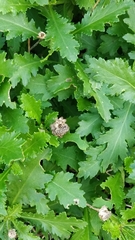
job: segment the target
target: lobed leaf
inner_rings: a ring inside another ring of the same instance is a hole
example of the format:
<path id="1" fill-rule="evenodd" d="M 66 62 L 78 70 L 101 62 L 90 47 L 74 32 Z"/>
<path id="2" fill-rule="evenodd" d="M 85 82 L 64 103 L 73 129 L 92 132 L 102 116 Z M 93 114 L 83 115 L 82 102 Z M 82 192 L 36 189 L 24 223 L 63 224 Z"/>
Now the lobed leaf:
<path id="1" fill-rule="evenodd" d="M 28 83 L 31 76 L 34 76 L 34 78 L 37 74 L 38 69 L 43 67 L 43 65 L 40 61 L 39 57 L 36 55 L 34 55 L 34 57 L 29 53 L 25 52 L 23 56 L 20 54 L 14 54 L 13 64 L 15 69 L 11 76 L 10 80 L 12 83 L 12 87 L 14 88 L 20 81 L 21 79 L 23 84 L 25 87 Z"/>
<path id="2" fill-rule="evenodd" d="M 128 146 L 129 146 L 133 145 L 134 139 L 134 130 L 130 127 L 133 121 L 134 121 L 133 112 L 133 108 L 132 104 L 128 103 L 127 103 L 123 109 L 117 111 L 117 113 L 116 113 L 118 117 L 111 119 L 107 126 L 111 127 L 111 129 L 104 134 L 100 136 L 100 137 L 97 141 L 98 144 L 106 144 L 105 150 L 100 154 L 99 155 L 99 159 L 102 159 L 102 166 L 104 170 L 108 167 L 109 164 L 115 164 L 117 163 L 119 158 L 123 161 L 125 157 L 127 157 L 128 150 Z"/>
<path id="3" fill-rule="evenodd" d="M 23 174 L 19 175 L 14 175 L 11 173 L 8 178 L 9 180 L 8 193 L 8 197 L 11 205 L 19 203 L 25 205 L 29 204 L 31 207 L 36 206 L 37 212 L 40 213 L 44 213 L 44 214 L 48 212 L 47 200 L 44 195 L 44 194 L 39 191 L 39 190 L 44 188 L 44 184 L 51 180 L 52 176 L 48 174 L 45 174 L 40 164 L 41 159 L 39 155 L 38 157 L 28 160 L 21 164 L 21 166 Z"/>
<path id="4" fill-rule="evenodd" d="M 96 136 L 99 132 L 101 125 L 102 121 L 98 113 L 85 113 L 81 114 L 79 118 L 81 121 L 78 122 L 79 126 L 76 131 L 77 134 L 82 137 L 83 136 L 87 136 L 91 133 L 94 136 Z"/>
<path id="5" fill-rule="evenodd" d="M 50 42 L 50 46 L 51 50 L 56 51 L 60 50 L 60 54 L 62 58 L 67 58 L 69 61 L 74 62 L 77 60 L 78 51 L 77 49 L 79 46 L 78 42 L 74 39 L 73 35 L 71 32 L 75 29 L 74 26 L 69 23 L 66 18 L 64 18 L 59 14 L 54 11 L 51 7 L 49 7 L 48 12 L 48 18 L 47 31 L 47 35 L 46 40 L 49 40 Z"/>
<path id="6" fill-rule="evenodd" d="M 1 83 L 0 86 L 0 105 L 1 107 L 4 103 L 6 106 L 7 107 L 11 107 L 9 108 L 14 109 L 16 106 L 15 102 L 11 102 L 10 95 L 11 85 L 9 81 L 5 81 Z"/>
<path id="7" fill-rule="evenodd" d="M 48 232 L 58 236 L 62 239 L 69 239 L 70 236 L 72 232 L 76 232 L 79 228 L 83 229 L 86 225 L 86 222 L 81 220 L 79 220 L 74 217 L 67 217 L 65 212 L 61 213 L 60 214 L 55 216 L 54 212 L 52 211 L 51 211 L 47 213 L 49 214 L 42 216 L 44 215 L 34 214 L 34 215 L 30 213 L 23 213 L 21 217 L 26 220 L 42 229 L 42 231 Z"/>
<path id="8" fill-rule="evenodd" d="M 116 176 L 112 176 L 108 177 L 108 179 L 104 182 L 101 184 L 101 186 L 104 190 L 106 186 L 107 187 L 108 187 L 110 191 L 111 196 L 111 200 L 115 205 L 116 209 L 119 209 L 121 206 L 123 202 L 124 197 L 125 195 L 123 189 L 124 185 L 123 184 L 122 174 L 119 172 L 118 172 L 114 175 Z"/>
<path id="9" fill-rule="evenodd" d="M 94 79 L 99 82 L 101 82 L 101 81 L 107 84 L 108 86 L 108 95 L 110 90 L 110 95 L 117 95 L 117 94 L 121 95 L 124 100 L 126 101 L 135 102 L 135 83 L 134 79 L 135 77 L 135 73 L 130 67 L 127 62 L 120 58 L 119 59 L 117 58 L 114 60 L 108 60 L 106 61 L 100 58 L 101 59 L 90 58 L 92 59 L 88 59 L 89 64 L 91 69 L 88 69 L 88 72 L 94 72 Z"/>
<path id="10" fill-rule="evenodd" d="M 83 33 L 88 35 L 92 35 L 91 34 L 93 30 L 100 31 L 104 31 L 104 27 L 106 23 L 110 23 L 109 24 L 119 21 L 119 20 L 118 16 L 124 14 L 126 10 L 130 8 L 132 5 L 133 4 L 129 1 L 118 2 L 114 1 L 110 1 L 104 8 L 102 5 L 102 12 L 101 9 L 101 5 L 97 5 L 97 6 L 94 10 L 91 16 L 89 10 L 84 16 L 84 18 L 83 18 L 81 23 L 77 25 L 77 29 L 73 32 L 76 34 L 77 33 Z"/>
<path id="11" fill-rule="evenodd" d="M 36 120 L 39 124 L 41 120 L 42 109 L 41 111 L 41 103 L 40 101 L 36 101 L 34 97 L 28 94 L 24 94 L 24 92 L 21 96 L 22 105 L 21 106 L 24 111 L 26 111 L 26 116 L 32 118 L 32 119 L 36 119 Z"/>
<path id="12" fill-rule="evenodd" d="M 50 136 L 46 133 L 44 132 L 46 131 L 43 131 L 39 132 L 34 132 L 34 134 L 28 137 L 24 144 L 23 145 L 23 150 L 25 157 L 36 157 L 38 153 L 42 152 L 40 151 L 42 150 L 47 146 L 47 142 L 50 140 Z"/>
<path id="13" fill-rule="evenodd" d="M 38 34 L 39 31 L 36 28 L 33 20 L 32 19 L 29 23 L 24 13 L 18 13 L 18 15 L 14 15 L 11 13 L 4 14 L 4 15 L 0 13 L 0 20 L 1 24 L 0 27 L 0 31 L 5 32 L 7 32 L 6 39 L 8 40 L 14 38 L 18 36 L 22 36 L 22 39 L 23 41 L 27 39 L 28 38 L 32 37 L 36 38 Z"/>
<path id="14" fill-rule="evenodd" d="M 28 123 L 27 125 L 28 120 L 23 114 L 23 113 L 22 109 L 16 109 L 4 108 L 4 106 L 1 110 L 2 118 L 4 125 L 11 129 L 11 130 L 16 132 L 19 133 L 25 133 L 29 132 L 29 128 Z M 17 118 L 17 122 L 16 120 Z"/>
<path id="15" fill-rule="evenodd" d="M 86 201 L 84 197 L 83 196 L 84 192 L 81 190 L 80 189 L 81 185 L 76 182 L 76 183 L 68 181 L 73 177 L 73 174 L 72 174 L 68 172 L 64 173 L 65 172 L 58 172 L 60 173 L 56 173 L 52 181 L 47 185 L 46 192 L 48 193 L 49 197 L 53 202 L 54 199 L 55 201 L 56 195 L 59 200 L 60 204 L 62 204 L 66 209 L 70 205 L 76 204 L 75 202 L 77 198 L 77 205 L 84 208 L 86 205 Z"/>
<path id="16" fill-rule="evenodd" d="M 22 148 L 23 140 L 21 138 L 19 139 L 15 132 L 12 132 L 10 133 L 7 132 L 3 134 L 0 137 L 0 148 L 1 158 L 1 162 L 2 162 L 8 165 L 11 161 L 23 160 L 24 157 L 23 156 L 21 146 Z"/>
<path id="17" fill-rule="evenodd" d="M 18 0 L 20 1 L 14 0 L 3 0 L 5 1 L 0 0 L 0 12 L 2 12 L 4 14 L 11 12 L 16 14 L 16 13 L 20 12 L 24 12 L 25 13 L 28 8 L 32 7 L 30 3 L 29 3 L 24 0 Z"/>

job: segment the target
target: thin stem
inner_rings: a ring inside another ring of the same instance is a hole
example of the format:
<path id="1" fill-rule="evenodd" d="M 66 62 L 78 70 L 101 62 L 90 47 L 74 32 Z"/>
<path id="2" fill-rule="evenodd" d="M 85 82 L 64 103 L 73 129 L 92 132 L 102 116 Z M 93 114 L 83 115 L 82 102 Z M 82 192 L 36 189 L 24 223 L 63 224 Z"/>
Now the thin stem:
<path id="1" fill-rule="evenodd" d="M 38 39 L 38 40 L 30 49 L 30 51 L 38 45 L 41 40 L 42 39 Z"/>
<path id="2" fill-rule="evenodd" d="M 87 204 L 88 207 L 98 212 L 99 212 L 100 209 L 96 208 L 89 204 Z"/>

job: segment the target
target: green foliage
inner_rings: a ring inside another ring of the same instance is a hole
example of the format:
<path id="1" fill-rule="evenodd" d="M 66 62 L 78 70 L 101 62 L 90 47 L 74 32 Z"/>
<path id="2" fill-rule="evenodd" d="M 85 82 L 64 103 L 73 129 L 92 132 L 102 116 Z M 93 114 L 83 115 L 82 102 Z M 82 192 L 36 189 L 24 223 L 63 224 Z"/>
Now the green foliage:
<path id="1" fill-rule="evenodd" d="M 135 133 L 135 49 L 135 29 L 134 22 L 135 4 L 134 0 L 71 0 L 11 0 L 0 1 L 0 239 L 37 240 L 43 239 L 52 240 L 66 239 L 77 240 L 97 240 L 101 239 L 108 240 L 133 240 L 135 233 Z M 107 206 L 109 213 L 109 219 L 104 219 L 101 210 L 103 206 Z M 13 238 L 9 235 L 12 229 L 17 236 Z"/>

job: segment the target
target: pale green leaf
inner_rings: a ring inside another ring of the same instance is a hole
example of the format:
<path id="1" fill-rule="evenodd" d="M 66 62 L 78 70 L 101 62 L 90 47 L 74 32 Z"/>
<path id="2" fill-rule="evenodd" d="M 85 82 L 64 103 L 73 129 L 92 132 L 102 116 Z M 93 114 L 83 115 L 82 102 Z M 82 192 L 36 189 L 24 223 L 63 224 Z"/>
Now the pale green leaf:
<path id="1" fill-rule="evenodd" d="M 21 147 L 23 143 L 22 139 L 17 138 L 16 134 L 14 132 L 10 133 L 7 132 L 7 133 L 1 135 L 0 138 L 0 158 L 1 162 L 6 163 L 4 164 L 8 164 L 12 161 L 23 160 L 24 157 L 23 156 Z"/>
<path id="2" fill-rule="evenodd" d="M 72 142 L 76 143 L 79 148 L 79 149 L 84 150 L 86 150 L 88 148 L 88 144 L 86 140 L 80 139 L 82 138 L 78 135 L 80 134 L 74 133 L 68 133 L 64 135 L 62 139 L 63 142 Z"/>
<path id="3" fill-rule="evenodd" d="M 15 87 L 21 79 L 23 84 L 25 87 L 28 83 L 31 76 L 36 76 L 37 74 L 38 69 L 43 67 L 42 63 L 40 61 L 39 57 L 36 55 L 34 55 L 34 57 L 29 53 L 25 52 L 23 56 L 19 54 L 14 54 L 14 56 L 13 63 L 16 70 L 12 73 L 12 77 L 10 79 L 11 83 L 12 81 L 12 86 Z"/>
<path id="4" fill-rule="evenodd" d="M 56 174 L 51 182 L 49 182 L 47 186 L 46 191 L 48 193 L 49 197 L 52 201 L 55 200 L 56 196 L 59 200 L 60 204 L 62 204 L 66 209 L 70 205 L 76 204 L 76 199 L 77 201 L 77 205 L 84 208 L 86 205 L 86 201 L 84 197 L 83 198 L 84 192 L 81 190 L 80 189 L 81 185 L 76 182 L 72 182 L 70 181 L 73 176 L 73 174 L 68 172 L 64 173 L 65 172 L 60 172 Z"/>
<path id="5" fill-rule="evenodd" d="M 135 34 L 128 33 L 123 36 L 123 37 L 126 41 L 135 45 Z"/>
<path id="6" fill-rule="evenodd" d="M 28 94 L 24 94 L 24 92 L 21 96 L 22 106 L 21 104 L 22 109 L 26 112 L 26 116 L 32 118 L 32 119 L 36 119 L 39 124 L 41 120 L 42 109 L 41 111 L 41 103 L 40 101 L 36 101 L 34 97 Z"/>
<path id="7" fill-rule="evenodd" d="M 81 121 L 78 122 L 79 126 L 76 131 L 76 133 L 82 137 L 83 136 L 87 136 L 91 133 L 94 137 L 95 136 L 99 133 L 102 121 L 99 114 L 94 112 L 92 113 L 85 113 L 81 114 L 79 118 Z"/>
<path id="8" fill-rule="evenodd" d="M 128 9 L 129 9 L 132 4 L 131 2 L 125 2 L 127 1 L 121 2 L 112 1 L 104 7 L 101 8 L 101 5 L 97 5 L 97 6 L 94 10 L 91 16 L 90 17 L 90 12 L 87 12 L 84 16 L 81 23 L 77 25 L 77 29 L 73 32 L 76 33 L 84 33 L 90 35 L 92 35 L 91 34 L 93 30 L 104 31 L 104 25 L 107 23 L 113 23 L 119 21 L 119 20 L 118 16 L 123 14 Z"/>
<path id="9" fill-rule="evenodd" d="M 6 106 L 7 107 L 9 107 L 13 109 L 16 107 L 15 102 L 11 102 L 10 95 L 11 85 L 9 81 L 5 81 L 1 83 L 0 86 L 0 105 L 1 107 L 4 103 Z"/>
<path id="10" fill-rule="evenodd" d="M 135 102 L 135 80 L 134 82 L 135 77 L 135 73 L 130 67 L 127 62 L 126 62 L 120 58 L 119 59 L 117 58 L 114 60 L 108 60 L 106 61 L 100 58 L 98 60 L 93 58 L 89 59 L 86 60 L 88 60 L 91 69 L 87 69 L 88 72 L 92 72 L 93 71 L 95 75 L 94 74 L 94 79 L 99 82 L 101 83 L 101 81 L 106 83 L 109 87 L 108 91 L 110 91 L 110 95 L 113 95 L 120 94 L 124 100 L 132 102 Z"/>
<path id="11" fill-rule="evenodd" d="M 17 15 L 13 15 L 12 13 L 8 13 L 3 15 L 1 13 L 0 16 L 0 20 L 1 24 L 0 27 L 0 31 L 5 32 L 7 32 L 6 39 L 8 40 L 21 35 L 23 40 L 23 41 L 27 39 L 28 38 L 32 37 L 36 38 L 38 34 L 39 30 L 37 29 L 36 28 L 33 20 L 32 19 L 29 23 L 24 13 L 20 13 Z"/>
<path id="12" fill-rule="evenodd" d="M 0 0 L 0 13 L 1 11 L 4 15 L 5 14 L 9 12 L 15 13 L 20 12 L 26 12 L 27 9 L 31 7 L 32 7 L 30 3 L 26 2 L 26 0 L 10 0 L 12 1 L 8 0 L 3 0 L 5 1 Z"/>
<path id="13" fill-rule="evenodd" d="M 100 161 L 97 160 L 87 159 L 87 161 L 85 161 L 79 162 L 79 166 L 80 166 L 79 170 L 78 177 L 84 177 L 85 179 L 89 177 L 92 179 L 98 172 L 100 169 Z"/>
<path id="14" fill-rule="evenodd" d="M 67 58 L 69 61 L 74 62 L 77 60 L 78 51 L 77 49 L 79 46 L 78 42 L 74 39 L 73 35 L 71 32 L 76 28 L 68 22 L 66 18 L 64 18 L 60 15 L 54 11 L 53 11 L 51 7 L 49 7 L 48 12 L 48 18 L 47 31 L 47 35 L 46 40 L 50 40 L 50 44 L 51 50 L 56 51 L 60 50 L 60 54 L 62 58 Z"/>
<path id="15" fill-rule="evenodd" d="M 129 16 L 129 17 L 124 19 L 123 21 L 127 24 L 132 31 L 135 32 L 134 18 L 135 14 L 135 3 L 127 12 Z"/>
<path id="16" fill-rule="evenodd" d="M 113 176 L 108 177 L 108 179 L 104 182 L 101 184 L 101 186 L 104 190 L 106 187 L 109 188 L 111 196 L 111 200 L 114 204 L 117 210 L 118 209 L 122 206 L 123 200 L 125 196 L 123 189 L 124 185 L 123 184 L 122 174 L 119 172 L 118 172 Z"/>
<path id="17" fill-rule="evenodd" d="M 51 180 L 52 176 L 48 174 L 45 174 L 40 164 L 40 157 L 38 156 L 37 158 L 28 160 L 21 164 L 21 166 L 23 174 L 21 175 L 16 175 L 10 174 L 8 178 L 9 180 L 8 192 L 8 196 L 9 200 L 12 205 L 18 203 L 28 205 L 26 204 L 30 204 L 30 206 L 36 206 L 37 212 L 46 214 L 44 213 L 48 212 L 48 210 L 47 201 L 43 193 L 42 194 L 39 190 L 44 188 L 44 184 Z"/>
<path id="18" fill-rule="evenodd" d="M 2 118 L 4 125 L 11 129 L 11 130 L 16 132 L 18 133 L 22 132 L 20 133 L 27 133 L 29 131 L 29 127 L 27 123 L 28 122 L 27 118 L 23 115 L 23 113 L 22 109 L 16 109 L 4 108 L 4 106 L 1 110 Z M 17 118 L 17 122 L 16 120 Z"/>
<path id="19" fill-rule="evenodd" d="M 29 0 L 31 4 L 36 3 L 41 6 L 48 5 L 49 4 L 49 0 Z"/>
<path id="20" fill-rule="evenodd" d="M 127 158 L 128 149 L 127 147 L 133 145 L 135 136 L 134 135 L 134 130 L 130 127 L 132 122 L 134 121 L 134 118 L 132 114 L 134 108 L 130 103 L 126 103 L 123 109 L 117 111 L 115 115 L 119 116 L 109 121 L 108 126 L 112 128 L 104 134 L 100 136 L 100 137 L 97 141 L 98 144 L 106 144 L 106 147 L 104 151 L 99 155 L 99 159 L 103 159 L 102 166 L 104 171 L 107 168 L 109 164 L 117 164 L 117 162 L 119 158 L 120 157 L 123 161 L 126 156 Z"/>
<path id="21" fill-rule="evenodd" d="M 65 212 L 58 214 L 60 215 L 55 215 L 53 211 L 51 211 L 47 213 L 49 214 L 44 215 L 34 214 L 29 213 L 29 214 L 26 213 L 21 216 L 24 219 L 35 225 L 39 226 L 40 230 L 41 228 L 43 232 L 53 233 L 51 234 L 56 235 L 60 237 L 60 239 L 69 239 L 70 236 L 72 232 L 74 232 L 78 231 L 76 230 L 81 228 L 82 229 L 86 226 L 86 222 L 81 220 L 79 220 L 74 217 L 67 217 Z"/>

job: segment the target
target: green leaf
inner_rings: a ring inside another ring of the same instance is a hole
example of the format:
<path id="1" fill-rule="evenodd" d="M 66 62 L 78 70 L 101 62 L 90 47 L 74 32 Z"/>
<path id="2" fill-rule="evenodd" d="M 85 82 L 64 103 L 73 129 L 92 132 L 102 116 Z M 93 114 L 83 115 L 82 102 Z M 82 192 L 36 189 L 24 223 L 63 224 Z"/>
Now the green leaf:
<path id="1" fill-rule="evenodd" d="M 107 6 L 101 8 L 101 5 L 97 5 L 97 6 L 94 10 L 91 16 L 89 12 L 86 13 L 83 18 L 81 23 L 77 25 L 77 29 L 73 32 L 76 33 L 84 33 L 88 35 L 91 35 L 92 31 L 95 30 L 100 31 L 104 31 L 104 25 L 107 23 L 111 24 L 112 23 L 119 21 L 119 20 L 118 16 L 124 14 L 127 9 L 129 9 L 132 4 L 129 0 L 129 2 L 126 1 L 122 2 L 110 1 L 110 3 L 106 5 Z M 101 10 L 102 8 L 102 12 Z"/>
<path id="2" fill-rule="evenodd" d="M 3 15 L 1 13 L 0 16 L 0 20 L 1 24 L 0 29 L 2 32 L 7 32 L 6 39 L 8 40 L 18 36 L 22 35 L 22 39 L 23 41 L 27 39 L 28 38 L 32 37 L 36 38 L 38 34 L 39 31 L 36 28 L 33 20 L 32 19 L 29 23 L 24 13 L 20 13 L 17 15 L 13 15 L 12 13 L 8 13 Z"/>
<path id="3" fill-rule="evenodd" d="M 23 143 L 23 140 L 18 138 L 17 139 L 16 133 L 12 132 L 13 133 L 7 133 L 9 132 L 2 134 L 0 137 L 0 148 L 1 158 L 1 162 L 2 162 L 8 165 L 11 161 L 23 160 L 24 157 L 23 156 L 21 147 Z"/>
<path id="4" fill-rule="evenodd" d="M 120 157 L 123 161 L 127 155 L 128 151 L 127 147 L 133 145 L 134 139 L 134 130 L 130 127 L 132 122 L 134 121 L 134 118 L 132 114 L 133 113 L 133 109 L 134 107 L 130 103 L 126 103 L 123 109 L 116 111 L 116 115 L 119 116 L 112 119 L 111 119 L 107 126 L 112 128 L 104 134 L 100 136 L 100 137 L 97 141 L 98 144 L 106 144 L 106 147 L 104 151 L 99 155 L 99 159 L 103 159 L 102 166 L 104 171 L 107 168 L 109 164 L 116 164 L 119 158 Z"/>
<path id="5" fill-rule="evenodd" d="M 10 80 L 12 82 L 12 86 L 15 87 L 21 79 L 23 84 L 25 87 L 28 83 L 31 76 L 33 76 L 35 77 L 39 68 L 42 68 L 43 65 L 42 64 L 40 61 L 39 57 L 36 55 L 34 55 L 34 57 L 29 53 L 25 52 L 23 56 L 19 54 L 15 54 L 14 56 L 13 63 L 16 70 L 17 71 L 14 71 Z"/>
<path id="6" fill-rule="evenodd" d="M 48 5 L 49 4 L 49 0 L 29 0 L 31 4 L 36 3 L 39 5 L 44 6 L 44 5 Z"/>
<path id="7" fill-rule="evenodd" d="M 79 5 L 79 8 L 85 8 L 86 10 L 94 6 L 95 2 L 94 0 L 76 0 L 76 4 Z"/>
<path id="8" fill-rule="evenodd" d="M 88 144 L 86 140 L 82 140 L 80 136 L 78 135 L 80 134 L 74 133 L 68 133 L 64 135 L 62 139 L 63 142 L 72 142 L 76 143 L 79 148 L 79 149 L 84 150 L 86 150 L 88 146 Z"/>
<path id="9" fill-rule="evenodd" d="M 6 190 L 6 185 L 5 181 L 7 181 L 7 176 L 10 170 L 10 168 L 7 169 L 7 170 L 0 174 L 0 213 L 1 215 L 5 215 L 7 214 L 6 207 L 6 200 L 7 202 L 6 192 L 7 188 Z"/>
<path id="10" fill-rule="evenodd" d="M 13 109 L 16 107 L 15 102 L 11 102 L 10 95 L 11 85 L 9 81 L 5 81 L 1 83 L 0 86 L 0 105 L 1 107 L 4 103 L 6 106 L 7 107 L 9 107 Z"/>
<path id="11" fill-rule="evenodd" d="M 93 58 L 89 59 L 87 57 L 87 59 L 90 64 L 90 69 L 86 70 L 89 72 L 95 71 L 94 72 L 95 76 L 94 77 L 95 80 L 101 83 L 101 81 L 106 83 L 108 85 L 108 95 L 110 90 L 110 95 L 116 95 L 120 94 L 125 101 L 135 102 L 135 83 L 134 79 L 135 77 L 135 73 L 130 67 L 127 62 L 126 62 L 120 58 L 119 59 L 117 58 L 114 60 L 108 60 L 106 61 L 100 58 L 98 60 Z"/>
<path id="12" fill-rule="evenodd" d="M 13 73 L 15 69 L 13 66 L 13 62 L 12 61 L 8 59 L 7 61 L 6 58 L 6 54 L 7 53 L 4 52 L 0 53 L 0 64 L 1 62 L 0 67 L 0 75 L 2 75 L 4 77 L 11 77 L 11 76 Z"/>
<path id="13" fill-rule="evenodd" d="M 0 13 L 1 11 L 4 15 L 5 14 L 9 12 L 17 13 L 18 12 L 26 12 L 27 8 L 30 8 L 31 6 L 31 4 L 26 2 L 25 0 L 19 0 L 18 2 L 15 0 L 9 1 L 11 0 L 4 0 L 4 2 L 1 0 L 0 1 Z"/>
<path id="14" fill-rule="evenodd" d="M 2 116 L 2 118 L 4 125 L 11 129 L 11 130 L 16 132 L 18 133 L 22 132 L 20 133 L 27 133 L 29 130 L 29 126 L 27 124 L 28 121 L 27 118 L 23 115 L 23 111 L 20 109 L 14 109 L 4 108 L 4 106 L 1 110 Z M 17 118 L 17 122 L 16 120 Z"/>
<path id="15" fill-rule="evenodd" d="M 77 49 L 79 46 L 78 42 L 74 39 L 72 34 L 71 32 L 76 28 L 68 22 L 66 18 L 64 18 L 59 14 L 54 11 L 53 11 L 51 7 L 50 6 L 47 13 L 48 15 L 47 34 L 46 40 L 50 40 L 50 44 L 51 50 L 55 51 L 59 50 L 62 58 L 67 58 L 69 61 L 74 62 L 77 60 L 78 51 Z"/>
<path id="16" fill-rule="evenodd" d="M 59 74 L 56 76 L 52 76 L 51 79 L 48 80 L 47 83 L 48 90 L 55 94 L 58 92 L 62 90 L 66 90 L 66 89 L 70 88 L 71 85 L 74 85 L 75 72 L 73 68 L 70 64 L 64 66 L 59 64 L 57 65 L 54 66 L 55 71 Z"/>
<path id="17" fill-rule="evenodd" d="M 109 99 L 105 94 L 105 88 L 103 87 L 100 88 L 100 90 L 96 89 L 96 87 L 93 87 L 93 88 L 95 92 L 94 91 L 93 95 L 96 101 L 96 104 L 98 111 L 103 119 L 104 119 L 105 122 L 107 122 L 111 119 L 111 115 L 110 110 L 114 109 L 113 108 L 113 105 L 111 103 Z"/>
<path id="18" fill-rule="evenodd" d="M 87 161 L 84 161 L 79 163 L 80 167 L 79 170 L 78 177 L 84 177 L 85 179 L 89 177 L 92 179 L 96 174 L 97 176 L 97 174 L 100 169 L 100 161 L 96 161 L 95 159 L 95 161 L 91 159 L 87 159 Z"/>
<path id="19" fill-rule="evenodd" d="M 134 219 L 135 213 L 135 204 L 134 204 L 131 209 L 122 210 L 121 212 L 122 216 L 123 219 L 127 221 L 133 219 Z"/>
<path id="20" fill-rule="evenodd" d="M 77 198 L 77 205 L 84 208 L 86 205 L 86 201 L 84 197 L 83 196 L 84 192 L 81 190 L 80 189 L 81 185 L 76 182 L 76 183 L 68 181 L 73 177 L 73 174 L 68 172 L 64 173 L 65 172 L 60 172 L 58 173 L 57 173 L 51 182 L 47 184 L 46 192 L 48 193 L 49 197 L 53 202 L 54 199 L 55 201 L 56 195 L 59 200 L 60 204 L 61 204 L 66 208 L 68 208 L 69 205 L 75 204 Z"/>
<path id="21" fill-rule="evenodd" d="M 129 17 L 124 19 L 123 21 L 127 24 L 132 31 L 135 32 L 134 20 L 135 8 L 135 3 L 127 12 L 129 16 Z"/>
<path id="22" fill-rule="evenodd" d="M 40 101 L 36 101 L 34 97 L 28 94 L 24 94 L 24 92 L 21 96 L 22 106 L 21 104 L 22 109 L 26 112 L 26 116 L 31 118 L 32 119 L 36 119 L 36 120 L 39 124 L 41 120 L 42 109 L 41 111 L 41 103 Z"/>
<path id="23" fill-rule="evenodd" d="M 101 36 L 101 38 L 103 41 L 98 49 L 102 54 L 108 54 L 112 57 L 116 55 L 117 53 L 118 48 L 119 50 L 120 45 L 119 38 L 115 36 L 106 35 L 102 35 L 104 36 Z M 122 46 L 122 43 L 121 44 Z"/>
<path id="24" fill-rule="evenodd" d="M 38 74 L 34 77 L 30 78 L 29 82 L 28 82 L 27 87 L 30 91 L 30 92 L 33 96 L 33 94 L 37 95 L 35 94 L 41 94 L 43 95 L 42 98 L 44 101 L 48 101 L 46 100 L 51 99 L 52 95 L 50 92 L 49 90 L 48 92 L 46 81 L 50 77 L 49 74 L 45 73 L 47 74 L 45 76 Z"/>
<path id="25" fill-rule="evenodd" d="M 84 113 L 80 115 L 79 119 L 82 120 L 78 123 L 79 125 L 79 126 L 76 131 L 76 133 L 82 137 L 83 136 L 87 136 L 91 133 L 94 137 L 95 136 L 99 133 L 102 121 L 98 113 L 94 113 L 95 112 L 91 113 Z"/>
<path id="26" fill-rule="evenodd" d="M 69 166 L 75 170 L 77 170 L 78 164 L 79 159 L 81 159 L 82 155 L 81 153 L 76 146 L 73 146 L 65 148 L 64 147 L 60 145 L 59 147 L 53 149 L 52 156 L 52 160 L 56 161 L 58 166 L 60 166 L 64 171 L 68 168 L 66 167 Z"/>
<path id="27" fill-rule="evenodd" d="M 38 153 L 42 150 L 47 146 L 47 142 L 50 140 L 50 136 L 46 133 L 44 132 L 46 131 L 42 131 L 40 132 L 34 132 L 34 134 L 33 135 L 28 137 L 26 141 L 23 145 L 23 150 L 25 157 L 36 157 Z"/>
<path id="28" fill-rule="evenodd" d="M 85 208 L 84 213 L 84 219 L 87 223 L 87 226 L 83 229 L 81 229 L 74 234 L 73 235 L 71 238 L 71 240 L 79 240 L 77 239 L 82 240 L 87 240 L 85 239 L 90 240 L 98 240 L 98 236 L 97 238 L 93 233 L 93 229 L 91 225 L 90 218 L 89 209 L 87 208 Z"/>
<path id="29" fill-rule="evenodd" d="M 21 164 L 21 166 L 23 174 L 21 175 L 16 175 L 10 174 L 8 179 L 9 179 L 8 195 L 10 203 L 13 205 L 18 203 L 27 205 L 28 204 L 31 206 L 36 206 L 37 212 L 40 213 L 46 214 L 48 211 L 47 200 L 44 195 L 44 194 L 39 191 L 39 190 L 44 188 L 44 184 L 51 180 L 52 176 L 48 174 L 45 174 L 40 164 L 41 157 L 39 155 L 37 158 L 28 160 Z"/>
<path id="30" fill-rule="evenodd" d="M 62 239 L 69 239 L 71 233 L 78 231 L 76 230 L 80 228 L 82 229 L 86 226 L 86 222 L 79 220 L 74 217 L 67 217 L 65 212 L 55 216 L 54 212 L 52 211 L 51 210 L 48 214 L 43 216 L 44 215 L 34 214 L 34 215 L 30 213 L 28 215 L 27 213 L 23 214 L 22 215 L 21 217 L 27 221 L 33 222 L 31 223 L 40 227 L 39 228 L 40 230 L 41 228 L 44 233 L 44 231 L 50 233 L 51 233 L 58 236 Z"/>
<path id="31" fill-rule="evenodd" d="M 104 190 L 107 186 L 109 188 L 111 196 L 111 200 L 115 205 L 116 209 L 119 209 L 121 206 L 122 205 L 125 194 L 124 195 L 123 186 L 124 188 L 123 183 L 122 174 L 119 172 L 117 172 L 114 176 L 110 176 L 106 181 L 101 184 L 101 186 Z"/>
<path id="32" fill-rule="evenodd" d="M 41 238 L 32 233 L 32 230 L 33 226 L 27 225 L 26 225 L 22 222 L 18 220 L 14 220 L 13 223 L 14 226 L 18 234 L 20 239 L 31 240 L 40 240 Z"/>

